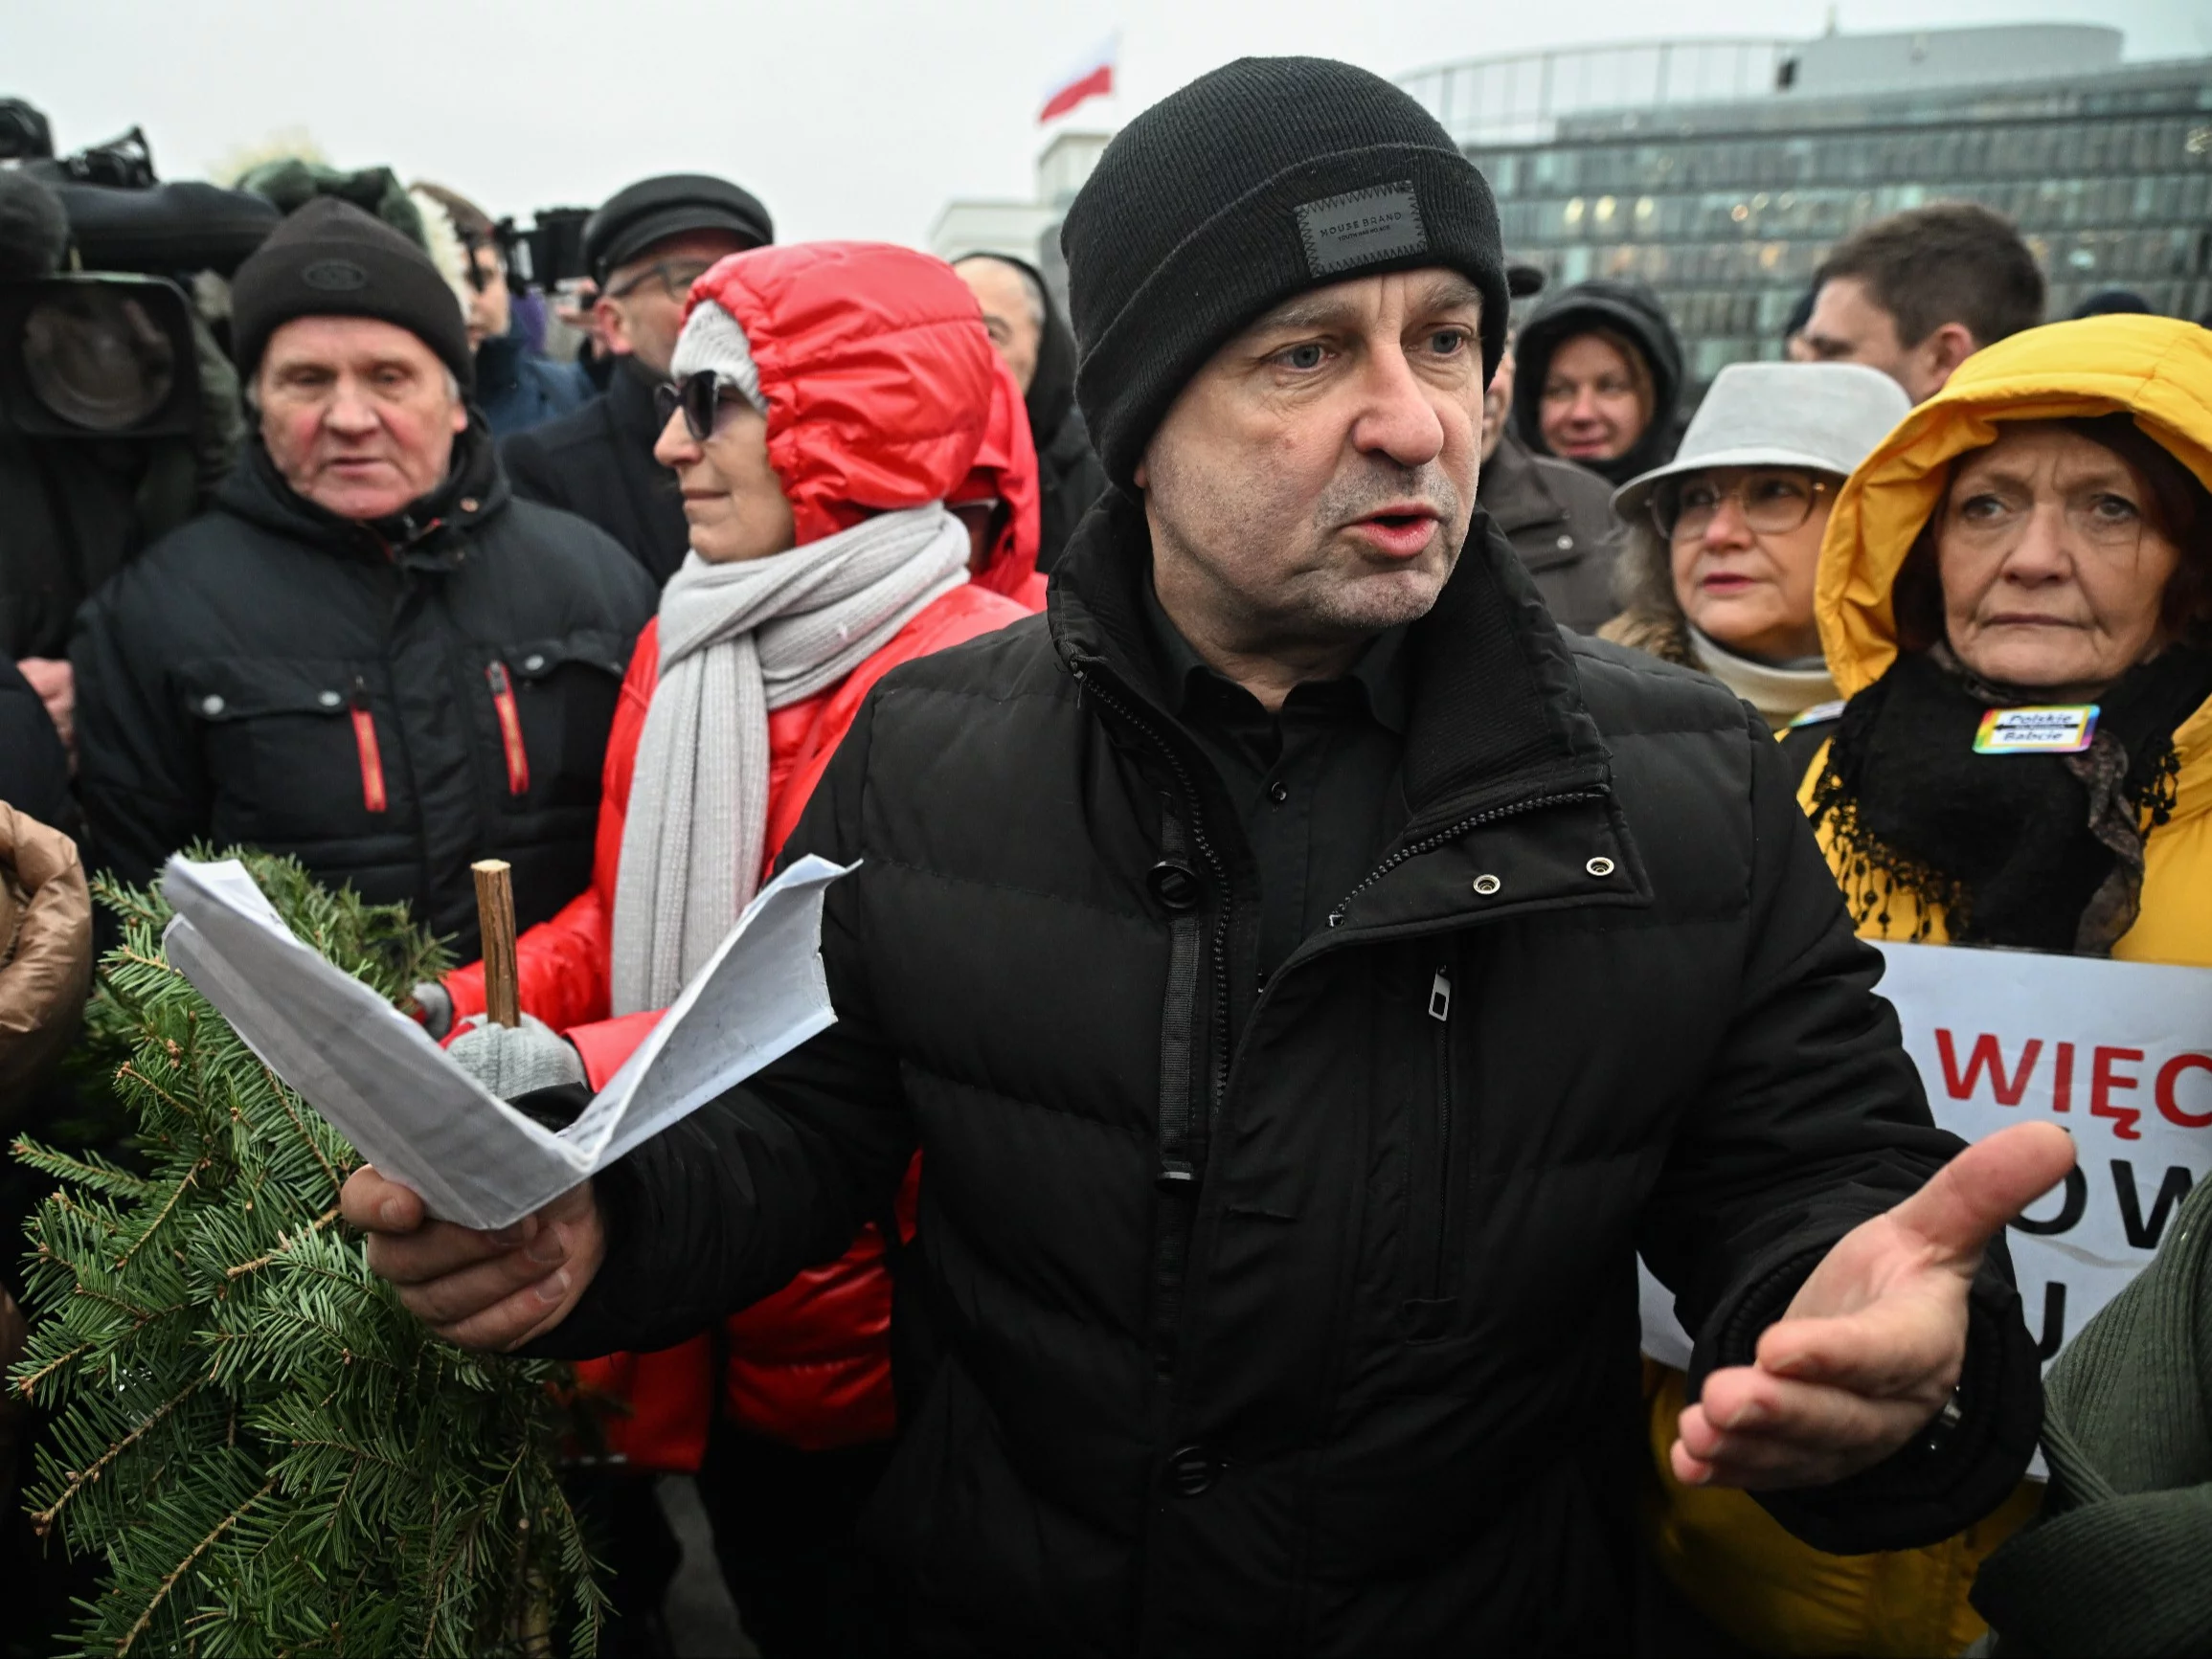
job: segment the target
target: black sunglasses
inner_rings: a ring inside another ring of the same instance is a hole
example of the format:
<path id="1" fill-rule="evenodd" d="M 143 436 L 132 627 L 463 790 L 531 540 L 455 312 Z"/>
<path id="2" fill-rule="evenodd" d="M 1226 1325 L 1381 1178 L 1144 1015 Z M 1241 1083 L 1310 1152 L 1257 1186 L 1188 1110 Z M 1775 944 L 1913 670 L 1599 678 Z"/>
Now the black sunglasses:
<path id="1" fill-rule="evenodd" d="M 706 442 L 714 431 L 718 410 L 724 403 L 745 401 L 736 389 L 719 383 L 715 370 L 703 369 L 675 381 L 665 382 L 655 389 L 655 406 L 659 425 L 665 428 L 669 418 L 681 409 L 688 435 L 697 442 Z"/>

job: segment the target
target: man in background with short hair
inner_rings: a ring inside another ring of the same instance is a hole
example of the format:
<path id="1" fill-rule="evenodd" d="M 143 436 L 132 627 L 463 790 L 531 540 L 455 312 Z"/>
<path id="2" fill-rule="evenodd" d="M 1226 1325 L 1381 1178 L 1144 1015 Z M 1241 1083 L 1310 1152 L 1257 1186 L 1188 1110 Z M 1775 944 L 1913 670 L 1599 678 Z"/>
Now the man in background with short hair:
<path id="1" fill-rule="evenodd" d="M 1858 363 L 1881 370 L 1898 382 L 1916 404 L 1935 394 L 1972 352 L 2043 322 L 2046 284 L 2033 256 L 2008 219 L 1972 203 L 1938 203 L 1896 214 L 1864 227 L 1836 246 L 1820 268 L 1811 316 L 1787 343 L 1792 361 Z"/>
<path id="2" fill-rule="evenodd" d="M 585 257 L 598 293 L 592 311 L 596 336 L 617 359 L 604 393 L 570 415 L 505 440 L 500 453 L 518 495 L 576 513 L 608 531 L 659 584 L 666 582 L 688 551 L 688 532 L 675 479 L 652 458 L 663 424 L 654 407 L 654 389 L 666 377 L 690 283 L 724 256 L 773 242 L 773 221 L 760 201 L 733 183 L 708 175 L 657 176 L 629 186 L 606 201 L 585 224 Z"/>

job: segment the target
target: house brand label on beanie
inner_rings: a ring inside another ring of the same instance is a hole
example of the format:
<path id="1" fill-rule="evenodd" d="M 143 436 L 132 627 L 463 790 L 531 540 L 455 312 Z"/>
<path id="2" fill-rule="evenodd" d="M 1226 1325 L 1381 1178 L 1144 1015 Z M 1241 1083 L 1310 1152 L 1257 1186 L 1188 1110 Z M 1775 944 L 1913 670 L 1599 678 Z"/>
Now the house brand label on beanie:
<path id="1" fill-rule="evenodd" d="M 1298 206 L 1297 213 L 1310 271 L 1317 279 L 1408 254 L 1427 251 L 1430 244 L 1411 180 L 1406 180 L 1332 196 Z"/>
<path id="2" fill-rule="evenodd" d="M 367 285 L 368 276 L 363 267 L 348 259 L 323 259 L 306 265 L 301 272 L 301 279 L 309 286 L 325 292 L 344 292 L 360 290 Z"/>

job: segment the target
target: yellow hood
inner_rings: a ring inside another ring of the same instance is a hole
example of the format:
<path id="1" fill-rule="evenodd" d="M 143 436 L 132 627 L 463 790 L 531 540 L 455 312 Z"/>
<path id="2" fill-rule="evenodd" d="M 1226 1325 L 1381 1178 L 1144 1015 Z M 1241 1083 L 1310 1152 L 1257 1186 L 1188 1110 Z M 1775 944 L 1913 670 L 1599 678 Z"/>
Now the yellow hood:
<path id="1" fill-rule="evenodd" d="M 1848 699 L 1881 678 L 1897 656 L 1890 591 L 1911 546 L 1938 502 L 1952 458 L 1994 441 L 1998 421 L 2072 418 L 2130 411 L 2140 428 L 2212 487 L 2212 330 L 2174 319 L 2117 315 L 2045 325 L 2010 337 L 1969 357 L 1938 394 L 1912 410 L 1857 469 L 1840 493 L 1823 542 L 1816 592 L 1816 614 L 1827 661 L 1840 695 Z"/>

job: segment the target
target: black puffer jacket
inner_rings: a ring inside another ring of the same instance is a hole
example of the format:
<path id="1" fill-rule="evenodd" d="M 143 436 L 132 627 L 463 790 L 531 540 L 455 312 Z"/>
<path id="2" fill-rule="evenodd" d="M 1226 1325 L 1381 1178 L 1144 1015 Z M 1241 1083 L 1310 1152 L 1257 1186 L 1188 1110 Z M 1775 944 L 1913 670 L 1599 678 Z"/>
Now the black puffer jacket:
<path id="1" fill-rule="evenodd" d="M 1574 461 L 1616 485 L 1670 460 L 1679 442 L 1683 369 L 1681 340 L 1657 293 L 1638 280 L 1591 279 L 1543 298 L 1518 331 L 1515 347 L 1517 369 L 1514 403 L 1514 432 L 1534 456 L 1551 456 L 1540 427 L 1543 391 L 1553 352 L 1568 339 L 1599 328 L 1626 339 L 1640 352 L 1651 376 L 1654 395 L 1650 417 L 1636 442 L 1621 456 L 1605 461 Z"/>
<path id="2" fill-rule="evenodd" d="M 404 900 L 467 961 L 480 953 L 470 861 L 495 856 L 511 862 L 519 926 L 545 919 L 588 886 L 605 743 L 633 640 L 655 608 L 654 586 L 612 540 L 571 515 L 511 499 L 481 423 L 463 436 L 453 476 L 405 515 L 370 527 L 333 517 L 286 487 L 258 441 L 219 493 L 214 509 L 162 540 L 84 606 L 74 641 L 82 791 L 95 862 L 132 882 L 148 882 L 169 855 L 197 838 L 295 854 L 319 877 L 380 902 Z"/>
<path id="3" fill-rule="evenodd" d="M 571 412 L 505 438 L 500 456 L 519 496 L 574 513 L 606 531 L 632 554 L 657 586 L 666 583 L 688 552 L 688 528 L 675 477 L 653 458 L 661 424 L 655 415 L 652 377 L 629 355 L 616 360 L 604 392 Z"/>
<path id="4" fill-rule="evenodd" d="M 918 1650 L 1140 1653 L 1584 1651 L 1625 1644 L 1629 1526 L 1639 1460 L 1636 1249 L 1677 1288 L 1704 1369 L 1739 1361 L 1838 1235 L 1914 1189 L 1958 1144 L 1930 1126 L 1917 1079 L 1769 736 L 1713 682 L 1554 630 L 1501 538 L 1479 527 L 1435 611 L 1411 630 L 1413 699 L 1402 776 L 1411 815 L 1400 844 L 1258 990 L 1253 865 L 1223 786 L 1158 697 L 1138 598 L 1147 561 L 1140 507 L 1117 492 L 1084 524 L 1041 617 L 887 676 L 841 748 L 790 847 L 865 863 L 830 892 L 823 945 L 841 1022 L 600 1177 L 611 1250 L 587 1297 L 542 1347 L 568 1355 L 666 1345 L 842 1249 L 859 1222 L 887 1210 L 916 1141 L 924 1152 L 918 1237 L 901 1271 L 899 1331 L 926 1317 L 937 1354 L 869 1524 L 902 1578 Z M 2038 1372 L 2000 1251 L 1976 1287 L 1963 1420 L 1939 1449 L 1908 1452 L 1844 1486 L 1771 1499 L 1773 1512 L 1828 1547 L 1863 1550 L 1946 1536 L 2008 1493 L 2033 1447 Z"/>

